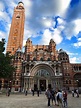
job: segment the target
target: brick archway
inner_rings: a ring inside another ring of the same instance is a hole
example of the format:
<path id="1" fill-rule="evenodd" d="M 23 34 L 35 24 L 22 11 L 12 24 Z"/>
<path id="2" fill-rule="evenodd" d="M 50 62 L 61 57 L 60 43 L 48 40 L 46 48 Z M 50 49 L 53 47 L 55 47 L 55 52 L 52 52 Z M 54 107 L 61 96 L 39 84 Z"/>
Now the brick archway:
<path id="1" fill-rule="evenodd" d="M 52 86 L 52 78 L 54 78 L 55 74 L 54 76 L 54 71 L 52 67 L 51 66 L 47 64 L 41 63 L 42 64 L 38 64 L 33 67 L 30 72 L 30 76 L 32 76 L 34 81 L 34 90 L 36 90 L 38 88 L 42 90 L 43 91 L 45 91 L 48 86 L 50 85 L 51 88 Z"/>
<path id="2" fill-rule="evenodd" d="M 38 70 L 43 69 L 47 70 L 49 73 L 50 77 L 53 76 L 54 76 L 54 70 L 51 68 L 53 67 L 51 67 L 47 64 L 37 64 L 39 65 L 35 65 L 32 69 L 31 71 L 30 69 L 30 74 L 31 76 L 35 76 L 38 71 Z"/>
<path id="3" fill-rule="evenodd" d="M 74 75 L 74 79 L 76 82 L 78 87 L 81 87 L 81 73 L 77 73 Z"/>

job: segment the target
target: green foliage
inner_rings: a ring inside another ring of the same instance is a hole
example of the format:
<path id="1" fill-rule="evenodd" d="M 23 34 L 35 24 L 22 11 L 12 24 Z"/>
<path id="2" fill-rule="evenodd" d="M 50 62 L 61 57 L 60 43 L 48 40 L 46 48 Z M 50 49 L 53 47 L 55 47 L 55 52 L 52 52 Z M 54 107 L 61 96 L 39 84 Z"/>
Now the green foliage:
<path id="1" fill-rule="evenodd" d="M 5 44 L 5 39 L 2 39 L 0 42 L 0 54 L 4 52 L 5 48 L 4 46 Z"/>
<path id="2" fill-rule="evenodd" d="M 3 54 L 5 53 L 3 53 L 5 49 L 4 44 L 5 46 L 5 39 L 2 39 L 2 41 L 0 41 L 0 78 L 11 78 L 13 74 L 13 73 L 15 70 L 15 69 L 12 64 L 12 56 L 9 55 L 9 53 Z"/>

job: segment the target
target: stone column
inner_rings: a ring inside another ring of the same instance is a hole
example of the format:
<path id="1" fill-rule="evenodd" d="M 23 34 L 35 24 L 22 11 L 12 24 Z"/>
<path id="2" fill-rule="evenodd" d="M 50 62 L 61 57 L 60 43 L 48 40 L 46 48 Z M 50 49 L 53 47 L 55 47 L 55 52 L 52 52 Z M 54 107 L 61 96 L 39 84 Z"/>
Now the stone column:
<path id="1" fill-rule="evenodd" d="M 25 73 L 28 73 L 26 72 L 27 70 L 25 66 L 25 68 Z"/>
<path id="2" fill-rule="evenodd" d="M 48 87 L 48 79 L 46 79 L 46 90 Z"/>
<path id="3" fill-rule="evenodd" d="M 24 91 L 26 88 L 26 79 L 24 79 Z"/>
<path id="4" fill-rule="evenodd" d="M 31 80 L 29 76 L 29 90 L 31 86 Z"/>
<path id="5" fill-rule="evenodd" d="M 1 90 L 3 90 L 4 83 L 4 79 L 2 79 L 2 85 Z"/>
<path id="6" fill-rule="evenodd" d="M 40 89 L 39 84 L 39 78 L 38 81 L 38 86 L 37 84 L 38 89 Z"/>

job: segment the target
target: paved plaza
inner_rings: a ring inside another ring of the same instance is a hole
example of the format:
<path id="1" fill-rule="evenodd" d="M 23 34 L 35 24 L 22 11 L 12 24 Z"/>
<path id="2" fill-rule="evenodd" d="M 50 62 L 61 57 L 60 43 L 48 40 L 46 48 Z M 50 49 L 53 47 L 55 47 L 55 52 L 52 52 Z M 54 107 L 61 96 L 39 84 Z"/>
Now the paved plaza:
<path id="1" fill-rule="evenodd" d="M 47 103 L 47 99 L 44 93 L 43 93 L 39 95 L 39 98 L 36 93 L 33 97 L 31 94 L 29 94 L 26 96 L 23 94 L 11 94 L 10 97 L 8 97 L 5 95 L 0 94 L 0 108 L 48 108 Z M 70 95 L 72 94 L 68 94 L 68 108 L 81 108 L 81 94 L 79 98 L 73 97 Z M 59 106 L 52 105 L 51 108 L 59 108 Z"/>

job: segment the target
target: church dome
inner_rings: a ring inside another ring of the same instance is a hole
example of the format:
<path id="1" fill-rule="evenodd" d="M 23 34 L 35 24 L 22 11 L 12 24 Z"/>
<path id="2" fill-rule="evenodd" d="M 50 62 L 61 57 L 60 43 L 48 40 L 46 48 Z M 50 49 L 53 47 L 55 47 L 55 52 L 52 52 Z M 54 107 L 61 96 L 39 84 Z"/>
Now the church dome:
<path id="1" fill-rule="evenodd" d="M 21 0 L 18 4 L 18 6 L 22 6 L 23 8 L 24 4 Z"/>
<path id="2" fill-rule="evenodd" d="M 58 60 L 64 62 L 69 62 L 69 57 L 67 53 L 62 49 L 60 49 L 58 53 Z"/>
<path id="3" fill-rule="evenodd" d="M 21 1 L 17 4 L 23 4 L 23 5 L 25 4 Z"/>

